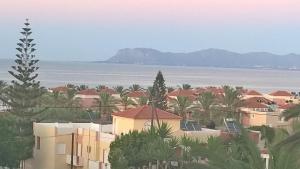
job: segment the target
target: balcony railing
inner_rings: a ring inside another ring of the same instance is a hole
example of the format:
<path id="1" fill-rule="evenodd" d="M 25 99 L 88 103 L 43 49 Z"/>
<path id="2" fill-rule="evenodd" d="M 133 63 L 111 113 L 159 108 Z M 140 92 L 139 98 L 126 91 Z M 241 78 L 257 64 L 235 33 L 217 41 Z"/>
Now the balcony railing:
<path id="1" fill-rule="evenodd" d="M 78 156 L 73 156 L 73 166 L 83 166 L 83 158 Z M 71 155 L 67 155 L 66 158 L 66 163 L 71 165 Z"/>

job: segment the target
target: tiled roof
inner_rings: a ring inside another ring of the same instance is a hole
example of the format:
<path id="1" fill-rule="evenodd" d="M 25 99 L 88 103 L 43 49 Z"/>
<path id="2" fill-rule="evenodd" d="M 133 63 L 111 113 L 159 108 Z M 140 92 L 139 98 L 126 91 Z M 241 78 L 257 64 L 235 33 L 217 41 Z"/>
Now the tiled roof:
<path id="1" fill-rule="evenodd" d="M 86 90 L 79 91 L 78 94 L 83 95 L 99 95 L 99 94 L 96 89 L 84 89 Z"/>
<path id="2" fill-rule="evenodd" d="M 245 100 L 243 102 L 243 107 L 250 108 L 268 108 L 268 106 L 264 103 L 257 100 L 249 99 Z"/>
<path id="3" fill-rule="evenodd" d="M 269 104 L 273 104 L 274 102 L 264 97 L 252 97 L 245 100 L 246 101 L 255 101 L 260 103 Z"/>
<path id="4" fill-rule="evenodd" d="M 276 91 L 274 92 L 269 94 L 269 95 L 274 96 L 294 96 L 292 94 L 286 91 Z"/>
<path id="5" fill-rule="evenodd" d="M 66 93 L 68 91 L 68 87 L 64 86 L 58 86 L 60 87 L 50 88 L 50 90 L 52 90 L 53 92 L 57 92 Z"/>
<path id="6" fill-rule="evenodd" d="M 126 110 L 121 112 L 114 113 L 111 115 L 116 116 L 128 118 L 137 119 L 151 119 L 152 117 L 152 107 L 148 105 L 144 105 L 146 106 L 143 106 Z M 181 119 L 181 117 L 169 112 L 156 108 L 157 114 L 159 119 Z M 156 116 L 154 113 L 154 117 L 156 118 Z"/>
<path id="7" fill-rule="evenodd" d="M 246 92 L 246 95 L 262 95 L 262 94 L 254 90 L 249 90 L 251 91 Z"/>
<path id="8" fill-rule="evenodd" d="M 129 97 L 139 98 L 140 97 L 148 97 L 149 96 L 147 92 L 143 91 L 134 91 L 130 92 L 126 95 Z"/>

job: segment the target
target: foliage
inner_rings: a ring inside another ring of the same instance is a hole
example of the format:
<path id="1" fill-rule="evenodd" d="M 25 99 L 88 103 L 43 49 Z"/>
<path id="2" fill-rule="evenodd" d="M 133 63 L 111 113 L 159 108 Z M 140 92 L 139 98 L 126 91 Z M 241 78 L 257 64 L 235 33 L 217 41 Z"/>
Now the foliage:
<path id="1" fill-rule="evenodd" d="M 144 96 L 138 98 L 138 105 L 143 106 L 143 105 L 147 105 L 148 103 L 148 98 L 146 97 L 142 97 Z"/>
<path id="2" fill-rule="evenodd" d="M 153 92 L 152 99 L 156 107 L 160 109 L 165 110 L 167 109 L 167 101 L 166 99 L 167 91 L 164 78 L 162 73 L 160 70 L 157 74 L 156 78 L 153 84 Z"/>
<path id="3" fill-rule="evenodd" d="M 181 88 L 185 90 L 191 89 L 191 85 L 189 84 L 182 84 L 182 87 Z"/>
<path id="4" fill-rule="evenodd" d="M 136 105 L 136 103 L 130 98 L 129 98 L 127 94 L 122 94 L 120 95 L 121 99 L 121 102 L 124 107 L 124 110 L 127 110 L 128 106 L 132 105 Z"/>
<path id="5" fill-rule="evenodd" d="M 268 126 L 263 125 L 261 126 L 253 126 L 249 128 L 251 130 L 260 131 L 262 136 L 261 135 L 261 139 L 265 139 L 266 140 L 266 144 L 272 144 L 273 140 L 274 142 L 275 134 L 275 129 Z"/>
<path id="6" fill-rule="evenodd" d="M 213 93 L 209 92 L 204 92 L 199 95 L 198 100 L 202 108 L 207 115 L 209 115 L 210 120 L 214 119 L 213 118 L 213 115 L 211 109 L 211 108 L 215 102 L 215 95 L 214 97 Z"/>
<path id="7" fill-rule="evenodd" d="M 177 99 L 173 101 L 172 102 L 171 106 L 174 110 L 175 113 L 180 115 L 181 117 L 185 118 L 187 113 L 192 111 L 194 109 L 192 105 L 192 103 L 189 99 L 188 97 L 181 96 L 177 96 Z"/>
<path id="8" fill-rule="evenodd" d="M 80 91 L 85 90 L 89 88 L 87 85 L 82 84 L 82 85 L 77 86 L 74 88 L 78 91 Z"/>
<path id="9" fill-rule="evenodd" d="M 113 87 L 116 92 L 120 94 L 122 94 L 124 91 L 124 87 L 122 86 L 117 86 Z"/>
<path id="10" fill-rule="evenodd" d="M 241 101 L 240 97 L 241 97 L 240 91 L 236 89 L 229 86 L 223 86 L 224 94 L 223 100 L 223 104 L 224 104 L 226 108 L 225 110 L 227 114 L 228 112 L 228 116 L 237 116 L 237 109 L 240 105 Z"/>
<path id="11" fill-rule="evenodd" d="M 135 131 L 131 131 L 127 134 L 118 137 L 115 141 L 111 143 L 110 147 L 109 160 L 113 169 L 117 168 L 121 165 L 120 162 L 121 161 L 129 162 L 127 163 L 129 167 L 137 167 L 148 166 L 152 163 L 156 162 L 158 166 L 162 166 L 167 167 L 171 159 L 173 159 L 175 154 L 175 150 L 172 146 L 175 140 L 169 141 L 164 141 L 164 139 L 160 137 L 158 133 L 150 130 L 148 131 L 140 131 L 142 132 Z M 163 163 L 164 160 L 167 163 Z"/>
<path id="12" fill-rule="evenodd" d="M 293 118 L 296 118 L 300 116 L 300 105 L 297 105 L 293 107 L 284 111 L 282 114 L 282 116 L 286 119 L 284 120 L 289 120 Z"/>
<path id="13" fill-rule="evenodd" d="M 16 48 L 18 52 L 16 55 L 15 64 L 17 65 L 11 66 L 12 70 L 7 72 L 15 79 L 11 81 L 11 85 L 6 88 L 5 93 L 5 97 L 1 99 L 9 106 L 9 116 L 15 119 L 15 127 L 17 130 L 13 133 L 15 138 L 21 138 L 24 140 L 22 142 L 14 143 L 14 146 L 19 147 L 17 146 L 23 147 L 16 150 L 10 150 L 18 154 L 16 159 L 18 163 L 22 160 L 29 159 L 32 155 L 32 148 L 34 143 L 33 136 L 33 131 L 32 127 L 33 121 L 39 120 L 38 117 L 44 109 L 41 109 L 39 106 L 41 96 L 47 91 L 44 88 L 40 87 L 40 83 L 37 79 L 38 75 L 37 71 L 39 68 L 36 64 L 40 61 L 34 56 L 35 49 L 33 41 L 30 37 L 32 33 L 31 30 L 30 25 L 27 20 L 24 27 L 21 33 L 23 37 L 21 38 L 19 43 L 17 43 L 18 47 Z"/>
<path id="14" fill-rule="evenodd" d="M 128 88 L 130 89 L 128 90 L 133 91 L 141 91 L 144 89 L 138 84 L 134 84 Z"/>
<path id="15" fill-rule="evenodd" d="M 96 100 L 99 107 L 99 114 L 100 112 L 101 116 L 104 116 L 105 120 L 111 121 L 111 113 L 118 110 L 117 106 L 115 105 L 116 101 L 110 94 L 106 93 L 100 93 L 99 98 L 100 99 L 94 99 Z"/>

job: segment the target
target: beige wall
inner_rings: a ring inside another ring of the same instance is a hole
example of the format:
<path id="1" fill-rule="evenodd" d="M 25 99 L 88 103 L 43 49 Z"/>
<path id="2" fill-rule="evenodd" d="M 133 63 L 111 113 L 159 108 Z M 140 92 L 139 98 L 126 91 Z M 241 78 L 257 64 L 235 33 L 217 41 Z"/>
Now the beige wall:
<path id="1" fill-rule="evenodd" d="M 151 120 L 147 119 L 134 119 L 121 117 L 117 116 L 113 116 L 113 134 L 120 135 L 123 133 L 123 134 L 127 134 L 129 131 L 133 131 L 135 130 L 140 131 L 149 129 L 151 124 Z M 172 129 L 172 133 L 173 132 L 180 130 L 180 119 L 169 119 L 171 120 L 165 119 L 160 119 L 160 123 L 165 122 L 163 123 L 167 123 Z M 154 121 L 154 125 L 157 125 L 156 120 L 155 118 Z"/>
<path id="2" fill-rule="evenodd" d="M 55 162 L 54 164 L 55 158 L 55 137 L 51 137 L 54 136 L 55 136 L 56 133 L 55 128 L 50 128 L 39 125 L 34 124 L 34 135 L 36 136 L 35 138 L 36 140 L 38 135 L 40 138 L 40 150 L 37 150 L 35 144 L 34 151 L 34 162 L 33 164 L 35 169 L 55 169 Z"/>

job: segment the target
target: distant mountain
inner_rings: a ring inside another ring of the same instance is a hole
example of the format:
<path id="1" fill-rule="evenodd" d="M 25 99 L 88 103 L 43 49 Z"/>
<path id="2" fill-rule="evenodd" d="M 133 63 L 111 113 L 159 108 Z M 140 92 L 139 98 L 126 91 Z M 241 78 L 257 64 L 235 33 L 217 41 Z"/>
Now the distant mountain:
<path id="1" fill-rule="evenodd" d="M 118 51 L 117 54 L 105 61 L 107 63 L 135 64 L 152 65 L 159 65 L 182 66 L 193 66 L 216 67 L 243 68 L 269 68 L 292 69 L 300 69 L 300 55 L 293 54 L 281 55 L 271 54 L 273 53 L 261 52 L 239 53 L 218 49 L 207 49 L 194 52 L 186 53 L 182 53 L 162 52 L 154 49 L 144 48 L 136 48 L 132 49 L 126 48 Z"/>

